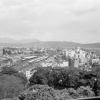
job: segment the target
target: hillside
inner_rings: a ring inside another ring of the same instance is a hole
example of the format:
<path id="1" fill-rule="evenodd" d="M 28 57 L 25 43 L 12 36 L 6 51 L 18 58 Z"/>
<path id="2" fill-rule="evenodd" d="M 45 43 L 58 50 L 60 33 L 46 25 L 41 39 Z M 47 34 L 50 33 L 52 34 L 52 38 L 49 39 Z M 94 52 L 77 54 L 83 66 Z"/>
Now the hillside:
<path id="1" fill-rule="evenodd" d="M 32 42 L 28 43 L 22 42 L 24 43 L 0 43 L 0 46 L 4 46 L 17 47 L 49 47 L 62 48 L 69 48 L 76 47 L 89 48 L 100 48 L 100 43 L 84 44 L 72 42 L 58 42 L 60 41 L 54 42 L 56 41 L 52 41 L 46 42 L 38 41 L 36 42 Z"/>

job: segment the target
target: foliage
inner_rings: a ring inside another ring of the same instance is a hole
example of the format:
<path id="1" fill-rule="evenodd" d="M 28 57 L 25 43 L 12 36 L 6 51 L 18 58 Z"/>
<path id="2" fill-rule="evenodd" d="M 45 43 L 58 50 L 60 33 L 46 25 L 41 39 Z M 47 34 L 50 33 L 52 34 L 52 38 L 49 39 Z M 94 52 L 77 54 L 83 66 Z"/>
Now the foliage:
<path id="1" fill-rule="evenodd" d="M 4 74 L 9 75 L 13 75 L 21 79 L 24 85 L 25 84 L 27 83 L 27 79 L 25 75 L 23 73 L 19 73 L 16 69 L 9 67 L 2 67 L 1 72 L 2 76 Z"/>
<path id="2" fill-rule="evenodd" d="M 22 98 L 26 100 L 41 100 L 41 97 L 44 100 L 64 100 L 74 98 L 74 99 L 76 98 L 87 97 L 91 97 L 95 95 L 100 95 L 100 67 L 94 66 L 91 71 L 80 70 L 80 69 L 72 67 L 66 68 L 68 67 L 63 68 L 59 67 L 55 68 L 49 67 L 46 68 L 42 67 L 37 67 L 36 71 L 29 80 L 29 84 L 30 88 L 20 95 L 19 98 Z M 5 75 L 12 75 L 22 80 L 21 82 L 24 83 L 24 82 L 26 83 L 25 77 L 22 76 L 24 75 L 21 75 L 15 72 L 14 74 L 14 72 L 11 74 L 2 74 Z M 1 94 L 3 93 L 2 87 L 0 93 Z M 53 94 L 52 95 L 50 91 L 52 91 Z M 7 71 L 7 73 L 9 72 L 11 71 Z"/>
<path id="3" fill-rule="evenodd" d="M 19 97 L 20 100 L 22 99 L 23 100 L 56 100 L 56 97 L 55 92 L 53 88 L 49 87 L 46 85 L 36 85 L 29 88 L 29 89 L 22 93 Z"/>
<path id="4" fill-rule="evenodd" d="M 32 86 L 27 90 L 20 95 L 19 98 L 21 100 L 63 100 L 72 99 L 76 99 L 82 97 L 90 97 L 94 96 L 94 94 L 92 90 L 90 89 L 92 88 L 86 87 L 80 87 L 76 90 L 72 88 L 60 90 L 55 90 L 52 88 L 46 85 L 36 85 Z"/>
<path id="5" fill-rule="evenodd" d="M 53 88 L 46 85 L 34 85 L 32 86 L 19 95 L 18 97 L 10 99 L 4 99 L 7 100 L 60 100 L 75 99 L 80 98 L 85 97 L 83 98 L 87 97 L 91 97 L 95 95 L 94 94 L 90 87 L 80 87 L 77 89 L 76 90 L 72 88 L 67 89 L 57 90 L 53 89 Z"/>
<path id="6" fill-rule="evenodd" d="M 48 81 L 46 77 L 47 71 L 45 68 L 39 68 L 38 67 L 37 72 L 33 73 L 35 74 L 33 75 L 32 76 L 29 80 L 30 82 L 30 86 L 36 84 L 48 84 Z"/>
<path id="7" fill-rule="evenodd" d="M 1 69 L 0 76 L 0 99 L 3 98 L 11 98 L 17 96 L 23 91 L 25 90 L 25 87 L 27 83 L 27 79 L 25 75 L 23 73 L 19 73 L 18 71 L 13 68 L 9 67 L 4 67 Z"/>
<path id="8" fill-rule="evenodd" d="M 78 69 L 72 68 L 55 68 L 57 69 L 53 68 L 38 68 L 36 73 L 33 74 L 35 75 L 31 75 L 33 76 L 29 79 L 30 83 L 30 86 L 36 84 L 46 84 L 55 88 L 61 89 L 60 88 L 62 89 L 63 88 L 69 88 L 74 87 L 72 88 L 77 88 L 79 83 L 79 77 L 80 73 L 79 73 Z"/>
<path id="9" fill-rule="evenodd" d="M 88 86 L 84 87 L 82 86 L 78 88 L 77 91 L 78 97 L 82 97 L 80 98 L 84 97 L 82 98 L 87 97 L 93 97 L 94 96 L 94 92 L 91 90 L 93 89 Z"/>
<path id="10" fill-rule="evenodd" d="M 2 67 L 1 72 L 1 74 L 5 74 L 12 75 L 16 73 L 18 73 L 18 71 L 13 68 L 9 67 Z"/>
<path id="11" fill-rule="evenodd" d="M 60 90 L 55 90 L 56 95 L 58 100 L 63 100 L 72 99 L 72 97 L 70 95 L 68 90 L 67 89 L 64 89 Z"/>
<path id="12" fill-rule="evenodd" d="M 26 77 L 23 73 L 19 72 L 21 73 L 16 73 L 13 75 L 21 79 L 22 82 L 25 86 L 27 83 L 27 78 Z"/>
<path id="13" fill-rule="evenodd" d="M 20 78 L 18 78 L 12 75 L 1 75 L 0 78 L 0 99 L 5 98 L 11 98 L 19 95 L 25 88 Z"/>
<path id="14" fill-rule="evenodd" d="M 69 67 L 74 67 L 74 59 L 70 57 L 68 57 Z"/>
<path id="15" fill-rule="evenodd" d="M 97 95 L 100 95 L 100 66 L 94 66 L 92 69 L 92 73 L 96 76 L 95 79 L 96 79 L 94 84 L 93 89 L 97 97 Z"/>
<path id="16" fill-rule="evenodd" d="M 93 67 L 91 71 L 80 70 L 80 69 L 72 67 L 66 68 L 58 68 L 60 67 L 56 68 L 38 68 L 36 73 L 31 77 L 29 81 L 30 81 L 30 86 L 33 85 L 37 84 L 48 85 L 55 88 L 56 89 L 72 88 L 75 89 L 79 88 L 81 86 L 85 86 L 83 87 L 89 86 L 94 91 L 95 95 L 100 95 L 100 67 L 98 66 L 94 66 L 96 67 Z"/>

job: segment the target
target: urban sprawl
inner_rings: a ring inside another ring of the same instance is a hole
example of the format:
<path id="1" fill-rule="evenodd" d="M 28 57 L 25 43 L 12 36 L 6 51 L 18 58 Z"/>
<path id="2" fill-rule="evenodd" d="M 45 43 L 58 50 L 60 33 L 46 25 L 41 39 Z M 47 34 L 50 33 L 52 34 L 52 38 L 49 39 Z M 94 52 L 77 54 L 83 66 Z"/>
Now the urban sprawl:
<path id="1" fill-rule="evenodd" d="M 93 65 L 100 65 L 100 57 L 98 53 L 99 52 L 92 51 L 94 50 L 79 48 L 81 47 L 71 48 L 70 49 L 68 48 L 61 49 L 59 48 L 28 48 L 12 47 L 0 47 L 0 68 L 7 66 L 10 67 L 14 68 L 20 72 L 24 73 L 28 79 L 34 74 L 36 67 L 50 67 L 54 68 L 63 67 L 73 67 L 78 68 L 82 70 L 89 71 L 92 69 Z"/>

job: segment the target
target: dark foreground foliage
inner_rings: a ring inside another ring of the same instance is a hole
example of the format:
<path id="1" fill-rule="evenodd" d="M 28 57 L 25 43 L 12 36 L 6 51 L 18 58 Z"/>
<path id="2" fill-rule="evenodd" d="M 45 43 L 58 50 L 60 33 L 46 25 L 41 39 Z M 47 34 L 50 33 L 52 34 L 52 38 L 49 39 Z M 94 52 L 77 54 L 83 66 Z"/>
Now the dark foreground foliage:
<path id="1" fill-rule="evenodd" d="M 70 67 L 72 68 L 50 68 L 52 67 L 44 68 L 38 68 L 34 70 L 38 70 L 32 76 L 29 80 L 29 83 L 27 89 L 23 92 L 22 90 L 24 90 L 24 87 L 27 82 L 26 83 L 26 78 L 19 74 L 15 71 L 11 72 L 13 71 L 6 70 L 2 72 L 0 77 L 1 79 L 0 83 L 1 81 L 3 85 L 3 78 L 5 79 L 7 80 L 11 77 L 16 77 L 15 80 L 15 83 L 12 82 L 14 81 L 10 81 L 11 83 L 8 82 L 10 84 L 14 83 L 13 84 L 17 83 L 17 85 L 18 85 L 13 95 L 14 96 L 4 96 L 8 93 L 7 92 L 1 92 L 1 91 L 3 91 L 2 87 L 4 87 L 2 84 L 0 88 L 1 89 L 0 94 L 5 93 L 3 97 L 4 98 L 12 98 L 12 99 L 5 99 L 8 100 L 63 100 L 72 99 L 81 98 L 90 97 L 99 96 L 100 94 L 100 67 L 98 66 L 94 66 L 91 71 L 79 70 L 81 69 Z M 21 90 L 20 85 L 22 85 L 23 89 Z M 6 74 L 10 72 L 12 73 L 10 74 Z M 17 98 L 13 98 L 11 97 L 15 97 Z M 8 78 L 5 78 L 3 77 L 7 77 Z M 9 86 L 5 88 L 7 88 L 10 86 L 8 85 Z M 7 81 L 4 82 L 8 83 L 7 82 Z M 12 79 L 14 80 L 14 78 Z M 18 79 L 16 79 L 17 77 Z M 17 93 L 19 94 L 16 94 Z M 16 81 L 17 80 L 17 82 Z"/>
<path id="2" fill-rule="evenodd" d="M 16 98 L 10 99 L 12 100 L 63 100 L 74 99 L 84 97 L 85 98 L 86 97 L 90 97 L 94 96 L 93 90 L 92 92 L 90 88 L 91 87 L 81 87 L 76 90 L 72 89 L 73 88 L 60 90 L 55 90 L 52 88 L 46 85 L 35 85 L 31 87 L 22 93 Z M 5 99 L 8 100 L 9 100 L 9 99 Z"/>
<path id="3" fill-rule="evenodd" d="M 24 75 L 21 73 L 20 73 L 14 69 L 9 67 L 3 67 L 0 73 L 0 100 L 4 98 L 12 98 L 17 96 L 24 91 L 26 86 L 27 80 L 25 76 L 26 75 Z"/>
<path id="4" fill-rule="evenodd" d="M 77 68 L 72 67 L 70 68 L 49 68 L 51 67 L 47 68 L 37 68 L 37 73 L 36 71 L 29 80 L 30 83 L 29 86 L 36 85 L 36 84 L 47 85 L 54 88 L 55 89 L 60 89 L 71 88 L 75 89 L 75 90 L 81 86 L 85 86 L 84 87 L 88 86 L 92 88 L 92 92 L 93 90 L 95 94 L 95 96 L 99 96 L 100 94 L 100 66 L 94 66 L 91 71 L 81 70 Z"/>

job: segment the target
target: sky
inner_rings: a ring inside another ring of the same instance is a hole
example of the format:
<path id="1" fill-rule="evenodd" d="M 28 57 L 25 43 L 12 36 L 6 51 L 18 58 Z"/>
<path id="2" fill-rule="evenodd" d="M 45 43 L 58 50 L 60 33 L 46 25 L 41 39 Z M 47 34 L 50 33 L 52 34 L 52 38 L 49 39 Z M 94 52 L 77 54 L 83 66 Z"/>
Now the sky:
<path id="1" fill-rule="evenodd" d="M 24 39 L 34 38 L 38 39 L 42 41 L 66 41 L 70 42 L 87 43 L 93 43 L 100 42 L 100 0 L 0 0 L 0 37 L 8 37 L 19 40 Z"/>

